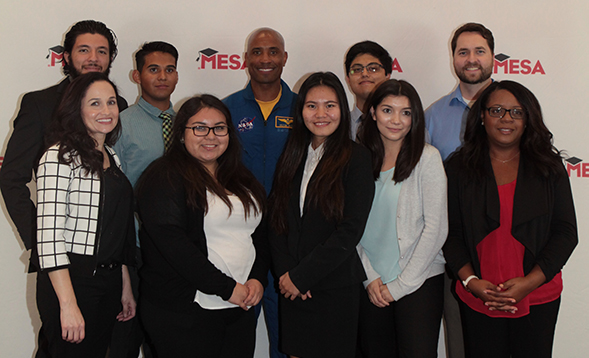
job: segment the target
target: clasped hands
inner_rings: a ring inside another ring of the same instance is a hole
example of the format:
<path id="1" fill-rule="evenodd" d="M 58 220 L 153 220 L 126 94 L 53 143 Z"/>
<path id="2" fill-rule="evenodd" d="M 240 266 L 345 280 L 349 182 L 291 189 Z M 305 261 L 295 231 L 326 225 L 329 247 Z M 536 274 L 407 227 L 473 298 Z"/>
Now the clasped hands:
<path id="1" fill-rule="evenodd" d="M 473 279 L 468 284 L 468 289 L 477 297 L 483 301 L 490 311 L 496 310 L 509 312 L 513 314 L 517 312 L 518 308 L 514 305 L 518 303 L 537 287 L 526 277 L 518 277 L 507 280 L 503 283 L 496 285 L 486 280 L 480 279 Z"/>
<path id="2" fill-rule="evenodd" d="M 228 301 L 229 302 L 238 306 L 247 311 L 251 307 L 257 305 L 260 301 L 263 295 L 264 289 L 263 285 L 256 279 L 250 279 L 244 283 L 246 284 L 241 284 L 237 281 L 232 294 Z"/>
<path id="3" fill-rule="evenodd" d="M 291 280 L 288 272 L 280 277 L 279 281 L 279 285 L 280 293 L 286 298 L 291 300 L 291 301 L 298 297 L 304 301 L 308 298 L 312 298 L 310 290 L 305 293 L 306 294 L 301 294 L 301 293 Z"/>

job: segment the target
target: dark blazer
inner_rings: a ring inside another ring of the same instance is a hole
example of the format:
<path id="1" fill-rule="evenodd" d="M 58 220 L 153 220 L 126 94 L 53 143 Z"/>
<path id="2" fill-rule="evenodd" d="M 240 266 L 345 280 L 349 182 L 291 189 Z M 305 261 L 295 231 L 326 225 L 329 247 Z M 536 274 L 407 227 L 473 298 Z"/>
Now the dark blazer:
<path id="1" fill-rule="evenodd" d="M 301 293 L 309 290 L 337 288 L 359 283 L 365 280 L 366 276 L 357 252 L 356 247 L 362 236 L 374 196 L 375 185 L 372 170 L 371 157 L 367 149 L 354 142 L 350 161 L 343 171 L 342 178 L 345 192 L 344 215 L 339 224 L 326 219 L 319 208 L 309 204 L 309 196 L 305 196 L 305 205 L 302 218 L 300 214 L 300 189 L 306 158 L 304 158 L 296 173 L 291 185 L 291 195 L 287 214 L 288 220 L 288 235 L 271 234 L 270 238 L 273 262 L 277 278 L 288 272 L 291 279 Z M 321 160 L 309 182 L 310 188 L 324 160 Z"/>
<path id="2" fill-rule="evenodd" d="M 26 184 L 32 180 L 32 174 L 37 168 L 38 162 L 45 149 L 44 140 L 45 131 L 49 127 L 53 114 L 57 107 L 65 90 L 70 82 L 69 76 L 58 84 L 43 90 L 28 93 L 23 96 L 19 112 L 14 121 L 14 130 L 9 140 L 0 172 L 0 188 L 5 201 L 8 212 L 15 225 L 26 248 L 31 249 L 35 241 L 36 229 L 36 210 L 34 204 L 30 199 L 30 192 Z M 117 99 L 120 112 L 128 106 L 126 100 L 119 96 Z"/>
<path id="3" fill-rule="evenodd" d="M 544 177 L 535 170 L 533 165 L 522 153 L 520 160 L 514 197 L 512 231 L 513 237 L 525 246 L 524 264 L 524 273 L 527 274 L 537 265 L 541 268 L 548 282 L 562 269 L 578 242 L 577 226 L 570 183 L 564 167 L 555 175 Z M 448 179 L 448 197 L 449 235 L 443 250 L 448 265 L 455 274 L 470 261 L 476 274 L 480 277 L 480 267 L 476 246 L 492 231 L 500 226 L 500 205 L 497 187 L 490 160 L 486 157 L 485 166 L 487 174 L 482 180 L 473 180 L 467 173 L 462 164 L 462 156 L 458 154 L 450 158 L 446 165 L 446 171 Z"/>
<path id="4" fill-rule="evenodd" d="M 181 176 L 176 173 L 165 157 L 156 160 L 149 166 L 138 181 L 137 205 L 141 223 L 139 234 L 143 263 L 140 273 L 141 277 L 141 296 L 154 304 L 171 311 L 186 312 L 192 309 L 197 290 L 207 294 L 216 294 L 226 301 L 230 298 L 236 283 L 235 280 L 216 268 L 208 259 L 206 240 L 204 229 L 204 210 L 192 210 L 187 206 L 186 195 Z M 265 221 L 262 222 L 252 237 L 256 251 L 256 258 L 249 277 L 256 279 L 267 286 L 267 273 L 270 267 L 270 251 L 265 232 Z"/>

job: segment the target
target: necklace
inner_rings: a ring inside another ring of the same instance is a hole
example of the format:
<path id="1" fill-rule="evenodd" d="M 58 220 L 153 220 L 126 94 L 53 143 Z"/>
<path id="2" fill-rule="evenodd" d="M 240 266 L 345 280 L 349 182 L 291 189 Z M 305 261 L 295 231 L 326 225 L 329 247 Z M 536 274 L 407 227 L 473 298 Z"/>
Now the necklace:
<path id="1" fill-rule="evenodd" d="M 507 163 L 516 158 L 520 153 L 519 151 L 518 153 L 511 158 L 506 160 L 501 160 L 489 154 L 491 158 L 496 160 L 502 163 L 503 164 Z"/>

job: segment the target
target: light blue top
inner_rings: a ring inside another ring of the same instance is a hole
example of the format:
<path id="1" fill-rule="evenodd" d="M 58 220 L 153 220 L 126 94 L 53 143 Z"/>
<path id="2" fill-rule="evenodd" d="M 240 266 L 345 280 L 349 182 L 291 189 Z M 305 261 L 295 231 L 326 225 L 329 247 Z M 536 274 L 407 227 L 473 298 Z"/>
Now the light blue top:
<path id="1" fill-rule="evenodd" d="M 428 143 L 437 148 L 440 153 L 442 160 L 446 160 L 448 156 L 460 147 L 463 142 L 466 120 L 470 108 L 464 100 L 459 85 L 456 90 L 449 94 L 441 98 L 430 106 L 425 112 L 425 121 L 428 134 Z"/>
<path id="2" fill-rule="evenodd" d="M 164 146 L 162 130 L 162 119 L 158 116 L 163 112 L 140 97 L 138 103 L 129 107 L 119 114 L 122 127 L 121 137 L 114 146 L 114 149 L 121 161 L 123 171 L 134 187 L 140 176 L 149 164 L 164 154 Z M 169 108 L 164 112 L 169 114 L 173 116 L 176 116 L 171 102 Z"/>
<path id="3" fill-rule="evenodd" d="M 402 272 L 399 263 L 400 251 L 399 249 L 396 220 L 390 218 L 397 218 L 397 206 L 402 183 L 396 184 L 392 179 L 394 172 L 394 168 L 381 173 L 378 179 L 375 183 L 375 195 L 364 233 L 360 242 L 373 268 L 380 276 L 383 284 L 393 281 Z"/>

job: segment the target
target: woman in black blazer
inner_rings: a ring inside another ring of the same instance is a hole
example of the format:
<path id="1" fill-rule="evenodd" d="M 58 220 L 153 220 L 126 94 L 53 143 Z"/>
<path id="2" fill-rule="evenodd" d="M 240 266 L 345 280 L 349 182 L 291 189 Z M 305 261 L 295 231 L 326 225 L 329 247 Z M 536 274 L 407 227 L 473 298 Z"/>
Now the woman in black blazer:
<path id="1" fill-rule="evenodd" d="M 264 207 L 265 195 L 263 187 L 241 163 L 239 142 L 227 107 L 218 99 L 208 94 L 188 99 L 180 109 L 174 121 L 171 146 L 167 153 L 148 167 L 138 182 L 137 197 L 138 210 L 141 221 L 140 240 L 144 263 L 140 272 L 142 280 L 140 289 L 141 317 L 159 358 L 171 357 L 250 358 L 254 356 L 256 318 L 254 310 L 249 308 L 259 302 L 263 293 L 270 261 L 268 244 L 260 223 Z"/>
<path id="2" fill-rule="evenodd" d="M 459 278 L 454 287 L 459 300 L 467 357 L 550 357 L 563 285 L 561 271 L 578 241 L 576 220 L 570 184 L 559 153 L 552 144 L 552 135 L 543 122 L 540 106 L 535 96 L 521 84 L 510 81 L 493 82 L 481 95 L 469 112 L 463 147 L 447 161 L 448 191 L 449 234 L 443 250 L 449 267 Z"/>
<path id="3" fill-rule="evenodd" d="M 355 353 L 360 285 L 366 277 L 356 249 L 363 232 L 374 194 L 371 160 L 367 150 L 349 139 L 350 120 L 346 95 L 339 79 L 332 73 L 313 73 L 302 85 L 296 105 L 292 132 L 277 166 L 274 188 L 270 198 L 271 242 L 274 267 L 279 278 L 281 346 L 282 351 L 294 357 L 353 357 Z"/>

